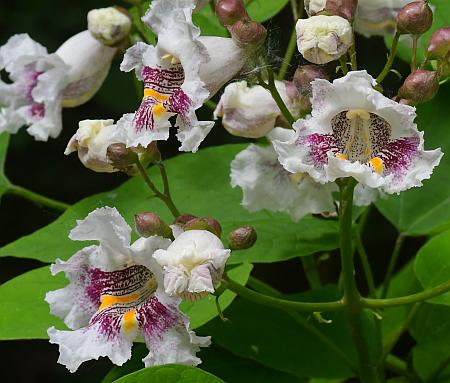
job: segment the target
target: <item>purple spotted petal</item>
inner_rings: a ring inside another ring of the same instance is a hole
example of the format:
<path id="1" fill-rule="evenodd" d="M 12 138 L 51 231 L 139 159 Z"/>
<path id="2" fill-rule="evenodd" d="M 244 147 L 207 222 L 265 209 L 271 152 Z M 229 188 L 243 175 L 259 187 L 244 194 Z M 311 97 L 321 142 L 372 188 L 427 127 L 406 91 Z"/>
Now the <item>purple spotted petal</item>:
<path id="1" fill-rule="evenodd" d="M 331 134 L 312 134 L 304 137 L 300 137 L 298 141 L 297 139 L 296 145 L 308 145 L 310 153 L 310 160 L 312 164 L 316 167 L 323 167 L 327 162 L 327 153 L 331 151 L 335 153 L 339 152 L 336 142 L 334 138 Z"/>
<path id="2" fill-rule="evenodd" d="M 385 173 L 387 174 L 393 173 L 397 176 L 403 176 L 406 174 L 411 163 L 418 152 L 419 138 L 417 137 L 404 137 L 390 142 L 384 146 L 379 156 L 383 161 Z"/>

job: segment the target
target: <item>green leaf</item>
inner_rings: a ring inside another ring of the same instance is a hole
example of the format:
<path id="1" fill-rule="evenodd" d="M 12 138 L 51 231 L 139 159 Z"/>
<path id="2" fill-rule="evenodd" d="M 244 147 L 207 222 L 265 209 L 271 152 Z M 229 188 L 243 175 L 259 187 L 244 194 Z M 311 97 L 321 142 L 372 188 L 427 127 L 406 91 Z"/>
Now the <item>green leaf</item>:
<path id="1" fill-rule="evenodd" d="M 450 280 L 450 230 L 449 230 L 433 238 L 424 245 L 418 252 L 415 262 L 415 272 L 417 277 L 425 289 L 430 288 Z M 439 304 L 450 305 L 450 293 L 446 293 L 429 300 L 431 302 Z"/>
<path id="2" fill-rule="evenodd" d="M 115 381 L 118 383 L 196 383 L 224 383 L 224 381 L 206 372 L 194 367 L 181 365 L 162 365 L 164 366 L 159 366 L 140 370 L 125 376 Z"/>
<path id="3" fill-rule="evenodd" d="M 300 316 L 304 319 L 300 322 L 296 313 L 294 317 L 283 311 L 259 305 L 243 300 L 236 300 L 227 312 L 228 321 L 224 323 L 215 320 L 210 322 L 199 330 L 204 334 L 209 334 L 218 345 L 236 354 L 241 357 L 251 359 L 273 369 L 294 375 L 300 378 L 307 376 L 317 378 L 334 379 L 347 378 L 353 375 L 349 367 L 314 334 L 309 331 L 303 324 L 305 319 L 308 324 L 317 329 L 332 342 L 356 365 L 356 354 L 351 337 L 350 331 L 343 312 L 326 313 L 322 314 L 324 318 L 332 320 L 331 324 L 318 323 L 312 316 Z M 287 296 L 289 299 L 307 301 L 327 301 L 339 299 L 340 294 L 336 286 L 329 286 L 320 290 Z M 368 334 L 373 334 L 373 329 L 366 328 Z"/>
<path id="4" fill-rule="evenodd" d="M 201 34 L 204 36 L 211 36 L 228 37 L 228 31 L 220 24 L 218 19 L 210 6 L 204 6 L 200 11 L 193 14 L 193 20 L 196 25 L 201 28 Z"/>
<path id="5" fill-rule="evenodd" d="M 438 96 L 433 101 L 418 107 L 418 128 L 424 131 L 425 147 L 431 149 L 441 147 L 445 154 L 440 164 L 434 171 L 430 180 L 424 180 L 424 186 L 403 192 L 398 196 L 392 196 L 386 199 L 380 199 L 375 203 L 378 209 L 399 231 L 408 235 L 427 235 L 442 231 L 450 228 L 450 137 L 447 133 L 450 129 L 450 120 L 448 116 L 448 100 L 450 96 L 450 87 L 445 86 L 440 89 Z"/>
<path id="6" fill-rule="evenodd" d="M 219 377 L 225 381 L 231 383 L 304 383 L 303 379 L 278 371 L 269 368 L 249 359 L 242 358 L 214 344 L 209 347 L 202 349 L 198 355 L 202 361 L 201 368 Z"/>
<path id="7" fill-rule="evenodd" d="M 412 358 L 414 369 L 421 379 L 426 380 L 435 369 L 443 363 L 447 363 L 447 367 L 442 372 L 438 378 L 432 382 L 443 383 L 449 382 L 450 377 L 450 351 L 449 347 L 450 339 L 450 308 L 446 306 L 428 304 L 424 304 L 416 315 L 410 327 L 410 332 L 417 344 L 412 351 Z"/>
<path id="8" fill-rule="evenodd" d="M 246 8 L 250 17 L 254 20 L 258 22 L 263 22 L 268 20 L 278 14 L 287 4 L 290 0 L 269 0 L 271 1 L 263 0 L 245 0 Z"/>
<path id="9" fill-rule="evenodd" d="M 424 59 L 429 40 L 433 32 L 439 28 L 450 26 L 450 2 L 447 0 L 430 0 L 429 2 L 434 12 L 434 19 L 431 29 L 419 38 L 417 50 L 417 62 L 419 63 Z M 410 63 L 412 55 L 412 41 L 409 35 L 401 38 L 398 48 L 397 56 Z M 393 39 L 391 36 L 385 38 L 386 45 L 390 47 Z"/>
<path id="10" fill-rule="evenodd" d="M 67 282 L 63 275 L 59 275 L 52 277 L 48 266 L 46 266 L 23 274 L 5 283 L 0 286 L 0 332 L 0 339 L 4 340 L 25 339 L 47 339 L 47 328 L 53 326 L 60 328 L 64 328 L 64 323 L 56 317 L 50 315 L 48 304 L 43 300 L 47 291 L 58 289 L 66 285 Z"/>
<path id="11" fill-rule="evenodd" d="M 231 189 L 229 178 L 230 162 L 246 145 L 227 145 L 219 147 L 205 149 L 193 154 L 184 154 L 166 161 L 166 165 L 174 200 L 181 211 L 201 216 L 213 216 L 221 222 L 225 236 L 236 227 L 244 225 L 254 225 L 258 234 L 258 239 L 254 247 L 248 250 L 233 252 L 228 264 L 267 262 L 280 261 L 321 251 L 328 251 L 338 247 L 337 222 L 309 216 L 294 225 L 287 215 L 273 214 L 267 212 L 249 213 L 241 206 L 242 194 L 240 189 Z M 148 198 L 149 192 L 144 183 L 139 177 L 135 177 L 113 191 L 95 195 L 81 201 L 70 208 L 53 223 L 0 249 L 0 256 L 11 256 L 36 259 L 49 263 L 58 258 L 66 260 L 87 243 L 68 240 L 68 233 L 76 224 L 76 219 L 82 219 L 97 207 L 108 206 L 115 206 L 131 225 L 135 213 L 145 211 L 154 211 L 161 215 L 168 222 L 173 219 L 165 205 L 158 199 Z M 151 168 L 148 175 L 161 187 L 160 178 L 157 168 Z"/>
<path id="12" fill-rule="evenodd" d="M 46 292 L 62 288 L 69 283 L 62 274 L 51 276 L 49 267 L 46 266 L 23 274 L 7 282 L 0 286 L 0 323 L 0 339 L 6 340 L 19 339 L 47 339 L 47 328 L 53 326 L 60 328 L 65 328 L 63 322 L 50 314 L 48 304 L 44 300 Z M 218 316 L 218 312 L 215 303 L 215 297 L 211 296 L 195 302 L 183 302 L 179 308 L 189 316 L 191 322 L 191 328 L 195 329 Z M 246 285 L 252 266 L 248 264 L 242 264 L 227 272 L 234 281 Z M 232 302 L 236 295 L 228 290 L 220 295 L 219 300 L 221 309 L 225 310 Z"/>
<path id="13" fill-rule="evenodd" d="M 9 182 L 4 172 L 4 169 L 8 146 L 9 144 L 9 134 L 5 132 L 1 134 L 0 135 L 0 202 L 2 196 L 6 191 L 8 187 L 9 183 Z"/>
<path id="14" fill-rule="evenodd" d="M 150 45 L 155 45 L 156 41 L 156 36 L 150 28 L 142 22 L 141 17 L 141 12 L 137 6 L 134 6 L 129 9 L 133 24 L 139 33 L 145 37 L 147 43 L 152 44 Z M 147 11 L 149 7 L 152 0 L 144 0 L 141 5 L 142 13 L 143 15 Z"/>

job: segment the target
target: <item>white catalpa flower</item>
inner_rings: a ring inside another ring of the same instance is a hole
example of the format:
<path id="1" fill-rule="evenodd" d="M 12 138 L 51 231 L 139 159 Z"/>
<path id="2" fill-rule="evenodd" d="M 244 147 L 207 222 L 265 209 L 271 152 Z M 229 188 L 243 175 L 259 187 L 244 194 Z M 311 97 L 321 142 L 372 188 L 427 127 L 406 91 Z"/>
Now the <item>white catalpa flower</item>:
<path id="1" fill-rule="evenodd" d="M 422 180 L 427 179 L 431 176 L 434 167 L 438 165 L 442 155 L 441 150 L 424 151 L 423 133 L 418 131 L 414 120 L 416 116 L 414 107 L 402 105 L 384 96 L 373 88 L 377 82 L 365 71 L 354 71 L 332 83 L 321 79 L 313 80 L 312 117 L 304 120 L 298 120 L 294 126 L 297 133 L 292 139 L 286 141 L 276 140 L 274 144 L 281 163 L 288 171 L 307 173 L 317 182 L 324 183 L 330 182 L 342 177 L 353 177 L 362 184 L 370 188 L 378 188 L 387 193 L 398 193 L 404 190 L 422 185 Z"/>
<path id="2" fill-rule="evenodd" d="M 112 144 L 126 142 L 126 132 L 114 124 L 114 120 L 109 119 L 107 120 L 84 120 L 79 122 L 79 128 L 69 142 L 64 154 L 68 155 L 76 151 L 80 160 L 85 167 L 97 172 L 104 172 L 111 173 L 119 170 L 112 166 L 107 157 L 107 148 Z"/>
<path id="3" fill-rule="evenodd" d="M 1 111 L 0 128 L 0 133 L 4 131 L 15 133 L 23 126 L 29 126 L 27 130 L 36 140 L 45 141 L 50 137 L 57 137 L 62 129 L 61 116 L 62 90 L 67 85 L 66 76 L 68 68 L 58 55 L 48 53 L 46 48 L 33 40 L 26 34 L 19 34 L 11 37 L 6 44 L 0 47 L 0 69 L 7 72 L 12 83 L 3 83 L 0 79 L 0 107 Z"/>
<path id="4" fill-rule="evenodd" d="M 88 29 L 95 38 L 105 45 L 113 45 L 118 43 L 128 36 L 132 25 L 131 19 L 125 13 L 114 7 L 108 7 L 106 8 L 94 9 L 88 12 L 87 18 L 88 24 Z"/>
<path id="5" fill-rule="evenodd" d="M 49 54 L 46 48 L 33 40 L 26 34 L 21 34 L 11 37 L 6 44 L 0 47 L 0 69 L 7 72 L 12 83 L 5 83 L 0 80 L 0 132 L 5 131 L 15 133 L 23 126 L 29 126 L 27 130 L 36 140 L 47 141 L 49 137 L 56 138 L 62 129 L 61 114 L 62 106 L 71 107 L 79 105 L 89 100 L 100 87 L 108 73 L 112 58 L 116 52 L 116 48 L 106 47 L 92 37 L 88 31 L 84 31 L 67 40 L 54 54 Z"/>
<path id="6" fill-rule="evenodd" d="M 162 249 L 157 250 L 153 256 L 156 260 L 164 269 L 164 285 L 166 293 L 172 296 L 179 296 L 185 299 L 194 300 L 199 299 L 214 291 L 214 283 L 220 279 L 223 273 L 226 261 L 230 255 L 230 249 L 224 249 L 223 244 L 217 236 L 206 230 L 188 230 L 178 235 L 171 245 L 166 250 Z"/>
<path id="7" fill-rule="evenodd" d="M 162 268 L 151 258 L 155 250 L 168 247 L 171 241 L 157 236 L 139 239 L 130 246 L 131 229 L 115 208 L 100 208 L 89 214 L 86 219 L 79 221 L 69 235 L 72 240 L 88 241 L 96 240 L 101 244 L 86 247 L 75 254 L 66 262 L 59 260 L 52 266 L 52 274 L 64 272 L 70 283 L 65 288 L 47 293 L 45 300 L 50 304 L 51 313 L 63 319 L 65 323 L 72 331 L 57 330 L 53 326 L 47 330 L 51 343 L 59 345 L 60 354 L 58 362 L 64 365 L 73 373 L 85 361 L 105 356 L 117 365 L 121 365 L 131 357 L 132 341 L 138 337 L 143 337 L 150 352 L 143 360 L 145 367 L 169 363 L 196 365 L 202 361 L 195 355 L 200 346 L 208 346 L 210 337 L 197 337 L 189 328 L 188 318 L 178 309 L 179 299 L 170 297 L 164 292 Z"/>
<path id="8" fill-rule="evenodd" d="M 353 32 L 349 21 L 342 17 L 338 16 L 332 16 L 319 15 L 304 19 L 298 20 L 296 25 L 297 37 L 297 43 L 299 51 L 306 60 L 316 64 L 325 64 L 334 60 L 338 59 L 347 52 L 348 48 L 353 44 Z"/>
<path id="9" fill-rule="evenodd" d="M 248 86 L 246 81 L 241 81 L 227 85 L 214 113 L 214 118 L 222 117 L 222 123 L 225 129 L 231 134 L 242 137 L 253 138 L 259 138 L 265 136 L 275 127 L 277 119 L 283 115 L 269 92 L 260 85 Z M 299 106 L 295 99 L 295 95 L 290 94 L 288 86 L 285 82 L 280 81 L 276 81 L 275 85 L 281 97 L 288 108 L 293 115 L 299 114 Z"/>
<path id="10" fill-rule="evenodd" d="M 359 0 L 354 23 L 355 31 L 367 37 L 375 35 L 391 35 L 395 32 L 397 15 L 401 8 L 411 2 L 411 0 Z"/>
<path id="11" fill-rule="evenodd" d="M 305 173 L 290 173 L 279 163 L 277 154 L 272 146 L 263 147 L 252 144 L 237 155 L 231 164 L 231 183 L 233 187 L 239 186 L 243 191 L 243 198 L 242 205 L 251 212 L 266 209 L 273 212 L 287 212 L 293 220 L 297 221 L 309 213 L 316 214 L 335 211 L 334 202 L 332 192 L 337 190 L 336 184 L 332 183 L 324 185 L 315 182 Z M 286 140 L 294 133 L 288 129 L 275 128 L 269 136 L 273 139 Z"/>
<path id="12" fill-rule="evenodd" d="M 127 50 L 121 65 L 123 72 L 135 69 L 137 77 L 144 81 L 144 98 L 135 115 L 127 143 L 128 147 L 140 144 L 145 147 L 152 141 L 168 139 L 170 125 L 169 118 L 177 114 L 178 138 L 181 143 L 180 151 L 196 151 L 214 125 L 213 121 L 198 121 L 195 112 L 210 97 L 222 86 L 241 70 L 245 62 L 245 53 L 231 39 L 215 37 L 200 38 L 200 30 L 192 23 L 192 12 L 196 4 L 195 0 L 178 0 L 171 2 L 156 0 L 151 4 L 151 8 L 142 19 L 158 36 L 158 43 L 155 47 L 142 43 L 138 43 Z"/>

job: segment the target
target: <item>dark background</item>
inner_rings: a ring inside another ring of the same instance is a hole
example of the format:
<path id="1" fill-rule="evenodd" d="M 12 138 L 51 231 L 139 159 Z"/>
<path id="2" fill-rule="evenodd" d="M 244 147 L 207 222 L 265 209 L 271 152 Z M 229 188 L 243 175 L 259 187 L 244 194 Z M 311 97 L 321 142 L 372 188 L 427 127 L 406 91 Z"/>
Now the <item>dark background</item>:
<path id="1" fill-rule="evenodd" d="M 60 136 L 45 143 L 35 141 L 23 129 L 12 137 L 6 163 L 6 174 L 12 182 L 44 195 L 69 203 L 73 203 L 89 195 L 114 188 L 128 178 L 120 173 L 109 174 L 95 173 L 82 166 L 76 155 L 66 156 L 63 153 L 68 141 L 77 128 L 78 121 L 85 119 L 120 118 L 122 114 L 135 110 L 139 103 L 131 75 L 119 71 L 120 58 L 116 58 L 107 79 L 99 93 L 89 102 L 74 109 L 65 109 L 63 115 L 64 130 Z M 0 4 L 0 44 L 4 44 L 11 35 L 25 32 L 53 52 L 68 38 L 86 28 L 86 14 L 90 9 L 114 5 L 110 2 L 99 0 L 58 1 L 2 0 Z M 112 365 L 103 359 L 97 362 L 84 363 L 76 374 L 71 374 L 62 366 L 56 363 L 58 355 L 57 346 L 51 345 L 46 341 L 12 341 L 0 343 L 0 377 L 15 382 L 70 382 L 99 381 Z M 0 247 L 49 223 L 58 216 L 55 212 L 38 206 L 26 200 L 11 196 L 4 196 L 0 208 Z M 365 238 L 378 282 L 383 275 L 387 256 L 391 251 L 396 235 L 394 228 L 373 209 L 366 232 L 378 232 L 376 243 Z M 301 266 L 297 259 L 268 266 L 257 265 L 254 275 L 265 280 L 285 292 L 301 291 L 307 287 L 304 277 L 298 277 Z M 357 45 L 359 65 L 373 75 L 378 74 L 384 64 L 386 48 L 381 38 L 365 39 L 358 36 Z M 274 65 L 279 65 L 293 26 L 290 8 L 286 7 L 284 11 L 266 25 L 269 31 L 269 44 L 279 57 L 272 57 Z M 9 258 L 0 258 L 0 283 L 42 264 L 38 261 Z M 201 147 L 243 141 L 238 138 L 230 136 L 218 123 Z M 332 255 L 330 260 L 320 265 L 323 281 L 335 281 L 339 267 L 338 257 Z M 178 144 L 173 136 L 169 142 L 160 144 L 160 150 L 166 158 L 176 155 Z M 396 76 L 390 75 L 387 84 L 388 94 L 393 95 L 400 84 Z M 409 252 L 421 243 L 421 239 L 405 244 L 403 258 L 407 258 Z M 409 65 L 398 61 L 394 66 L 405 74 Z M 205 108 L 198 113 L 205 119 L 211 118 L 211 111 Z M 298 55 L 290 70 L 291 75 L 300 59 Z M 333 68 L 329 72 L 333 76 Z"/>

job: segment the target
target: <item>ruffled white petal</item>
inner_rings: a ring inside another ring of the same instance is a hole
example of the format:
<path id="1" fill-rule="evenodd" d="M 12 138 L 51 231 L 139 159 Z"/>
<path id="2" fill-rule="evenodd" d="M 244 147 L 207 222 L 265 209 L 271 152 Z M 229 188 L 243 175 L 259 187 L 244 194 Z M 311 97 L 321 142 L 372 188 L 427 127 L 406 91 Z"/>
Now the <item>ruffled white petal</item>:
<path id="1" fill-rule="evenodd" d="M 128 262 L 130 259 L 129 249 L 131 237 L 131 229 L 124 219 L 115 208 L 104 207 L 106 208 L 99 208 L 92 212 L 83 220 L 77 220 L 77 225 L 69 234 L 70 239 L 79 241 L 90 240 L 99 240 L 102 256 L 105 261 L 104 269 L 119 267 Z"/>
<path id="2" fill-rule="evenodd" d="M 105 356 L 109 358 L 114 364 L 120 366 L 131 358 L 131 352 L 132 342 L 124 337 L 109 339 L 105 336 L 102 336 L 97 326 L 89 326 L 89 327 L 73 331 L 61 331 L 52 327 L 48 329 L 48 335 L 52 344 L 58 344 L 60 353 L 58 363 L 65 365 L 70 372 L 75 372 L 83 362 Z"/>

